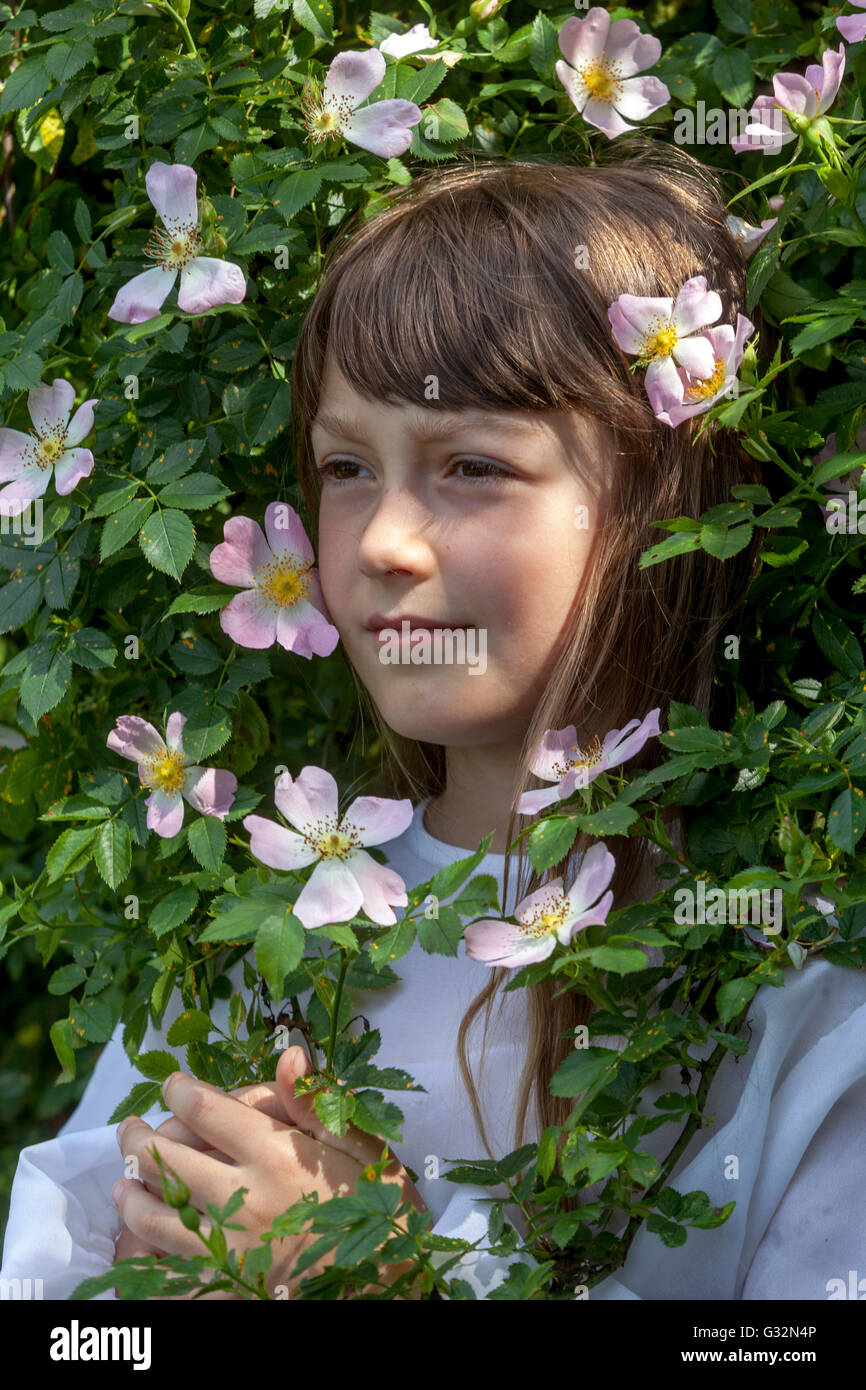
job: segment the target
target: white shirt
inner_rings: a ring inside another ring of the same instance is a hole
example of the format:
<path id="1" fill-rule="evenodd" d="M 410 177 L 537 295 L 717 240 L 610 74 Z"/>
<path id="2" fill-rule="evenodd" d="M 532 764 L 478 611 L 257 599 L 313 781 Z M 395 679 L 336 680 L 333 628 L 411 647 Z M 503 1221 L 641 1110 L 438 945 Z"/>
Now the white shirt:
<path id="1" fill-rule="evenodd" d="M 671 1250 L 642 1226 L 621 1269 L 589 1291 L 589 1299 L 828 1299 L 828 1281 L 866 1278 L 866 980 L 864 973 L 812 959 L 801 972 L 787 971 L 784 987 L 761 986 L 750 1005 L 751 1045 L 746 1057 L 726 1053 L 710 1089 L 703 1128 L 696 1133 L 667 1183 L 682 1193 L 702 1189 L 715 1207 L 736 1199 L 736 1209 L 723 1227 L 708 1231 L 690 1229 L 686 1244 Z M 462 942 L 457 958 L 426 954 L 416 940 L 408 955 L 392 964 L 401 980 L 380 990 L 351 991 L 358 1012 L 382 1033 L 376 1065 L 402 1067 L 426 1090 L 385 1094 L 405 1112 L 400 1158 L 418 1174 L 418 1191 L 435 1218 L 434 1232 L 476 1241 L 486 1233 L 485 1197 L 506 1195 L 504 1189 L 472 1187 L 447 1182 L 448 1160 L 486 1158 L 456 1061 L 456 1033 L 467 1006 L 486 982 L 488 967 L 467 957 Z M 110 1190 L 125 1169 L 108 1116 L 141 1077 L 123 1052 L 120 1026 L 98 1060 L 79 1105 L 54 1140 L 23 1149 L 16 1172 L 0 1276 L 42 1279 L 45 1298 L 65 1298 L 82 1278 L 104 1272 L 112 1264 L 119 1221 Z M 497 1157 L 514 1149 L 513 1103 L 527 1048 L 527 994 L 520 989 L 505 995 L 501 1012 L 494 1006 L 479 1080 L 483 1010 L 469 1034 L 469 1054 L 491 1145 Z M 382 847 L 410 890 L 470 851 L 435 840 L 423 827 L 424 800 L 403 835 Z M 484 1298 L 505 1276 L 510 1261 L 473 1253 L 457 1272 Z M 183 1008 L 176 992 L 158 1030 L 149 1025 L 140 1050 L 167 1049 L 185 1066 L 185 1049 L 167 1047 L 164 1034 Z M 651 1102 L 665 1090 L 680 1089 L 677 1066 L 642 1095 L 638 1113 L 658 1115 Z M 666 1124 L 642 1139 L 639 1147 L 663 1158 L 679 1129 Z M 504 855 L 488 854 L 474 872 L 494 874 L 501 889 Z M 229 1001 L 216 1001 L 212 1013 L 217 1026 L 227 1027 Z M 166 1113 L 157 1106 L 142 1117 L 159 1125 Z M 240 962 L 230 972 L 236 989 L 243 989 Z M 593 1037 L 593 1044 L 622 1046 L 622 1041 Z M 537 1139 L 530 1106 L 527 1140 Z"/>

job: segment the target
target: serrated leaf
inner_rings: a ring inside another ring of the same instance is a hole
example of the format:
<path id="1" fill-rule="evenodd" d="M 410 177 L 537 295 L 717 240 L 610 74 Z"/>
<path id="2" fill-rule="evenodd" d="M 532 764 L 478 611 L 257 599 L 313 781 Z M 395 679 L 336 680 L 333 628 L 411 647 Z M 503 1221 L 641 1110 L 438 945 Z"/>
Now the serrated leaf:
<path id="1" fill-rule="evenodd" d="M 355 1098 L 352 1092 L 341 1088 L 320 1089 L 315 1096 L 315 1107 L 318 1117 L 329 1131 L 338 1136 L 344 1136 L 355 1109 Z"/>
<path id="2" fill-rule="evenodd" d="M 48 851 L 46 858 L 46 865 L 50 882 L 79 869 L 92 857 L 94 843 L 99 829 L 87 827 L 70 827 L 61 834 Z"/>
<path id="3" fill-rule="evenodd" d="M 196 534 L 192 523 L 185 513 L 168 508 L 151 513 L 141 530 L 139 538 L 141 548 L 149 564 L 179 581 L 195 550 Z"/>
<path id="4" fill-rule="evenodd" d="M 154 1107 L 161 1098 L 161 1082 L 141 1082 L 134 1085 L 126 1098 L 117 1105 L 108 1119 L 108 1124 L 113 1125 L 133 1114 L 142 1115 Z"/>
<path id="5" fill-rule="evenodd" d="M 101 828 L 94 847 L 94 858 L 99 872 L 105 882 L 113 890 L 128 877 L 131 866 L 131 839 L 129 827 L 125 821 L 116 818 L 106 822 Z"/>
<path id="6" fill-rule="evenodd" d="M 190 1009 L 184 1011 L 171 1025 L 166 1034 L 166 1041 L 171 1046 L 180 1046 L 194 1041 L 205 1040 L 211 1031 L 211 1022 L 209 1016 L 200 1010 Z"/>
<path id="7" fill-rule="evenodd" d="M 161 937 L 188 919 L 198 902 L 198 891 L 191 886 L 185 885 L 164 896 L 155 906 L 148 917 L 148 927 L 157 938 Z"/>
<path id="8" fill-rule="evenodd" d="M 866 797 L 860 788 L 851 786 L 846 788 L 834 801 L 830 809 L 827 820 L 827 834 L 831 841 L 844 851 L 853 854 L 866 829 Z"/>
<path id="9" fill-rule="evenodd" d="M 50 978 L 47 985 L 48 992 L 53 995 L 61 995 L 67 993 L 76 988 L 86 979 L 86 972 L 79 964 L 69 963 L 57 969 Z"/>
<path id="10" fill-rule="evenodd" d="M 43 652 L 34 660 L 20 684 L 21 700 L 34 722 L 38 722 L 43 715 L 55 707 L 64 697 L 71 681 L 71 665 L 66 653 L 55 649 Z"/>
<path id="11" fill-rule="evenodd" d="M 137 534 L 146 519 L 151 513 L 155 504 L 153 498 L 132 500 L 105 521 L 100 540 L 100 558 L 104 560 L 123 548 L 133 536 Z"/>
<path id="12" fill-rule="evenodd" d="M 180 1070 L 180 1064 L 175 1056 L 165 1050 L 152 1050 L 138 1056 L 135 1063 L 137 1069 L 149 1080 L 161 1083 L 174 1072 Z"/>
<path id="13" fill-rule="evenodd" d="M 227 837 L 225 826 L 221 818 L 211 815 L 205 815 L 191 823 L 188 833 L 188 841 L 190 850 L 200 865 L 204 868 L 214 871 L 218 869 L 222 863 L 225 855 Z"/>
<path id="14" fill-rule="evenodd" d="M 282 997 L 282 988 L 286 975 L 299 965 L 304 949 L 304 929 L 302 923 L 287 909 L 283 913 L 269 915 L 259 928 L 256 938 L 255 958 L 258 970 L 264 976 L 273 999 Z"/>
<path id="15" fill-rule="evenodd" d="M 419 943 L 426 952 L 457 957 L 458 947 L 463 935 L 463 925 L 459 914 L 450 907 L 440 905 L 437 916 L 420 918 L 417 924 L 417 935 Z"/>

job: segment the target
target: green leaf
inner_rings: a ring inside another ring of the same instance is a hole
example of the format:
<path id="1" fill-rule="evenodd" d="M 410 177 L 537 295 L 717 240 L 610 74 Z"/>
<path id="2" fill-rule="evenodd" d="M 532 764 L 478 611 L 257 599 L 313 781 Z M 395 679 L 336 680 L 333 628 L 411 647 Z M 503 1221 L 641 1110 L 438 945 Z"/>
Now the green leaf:
<path id="1" fill-rule="evenodd" d="M 209 1015 L 199 1010 L 190 1009 L 183 1012 L 171 1025 L 166 1034 L 166 1040 L 170 1046 L 177 1046 L 200 1040 L 206 1040 L 212 1027 Z"/>
<path id="2" fill-rule="evenodd" d="M 48 992 L 54 995 L 62 995 L 78 987 L 86 979 L 86 971 L 79 965 L 70 963 L 58 968 L 49 979 L 47 986 Z"/>
<path id="3" fill-rule="evenodd" d="M 226 496 L 230 495 L 230 490 L 210 473 L 193 472 L 163 488 L 159 501 L 165 507 L 184 507 L 190 510 L 201 510 L 209 508 Z"/>
<path id="4" fill-rule="evenodd" d="M 743 525 L 729 527 L 705 526 L 701 528 L 700 538 L 703 549 L 716 558 L 724 560 L 738 553 L 747 546 L 753 533 L 753 526 Z"/>
<path id="5" fill-rule="evenodd" d="M 305 0 L 293 0 L 292 9 L 295 20 L 317 39 L 329 42 L 333 41 L 333 11 L 329 0 L 315 0 L 315 8 Z"/>
<path id="6" fill-rule="evenodd" d="M 143 1115 L 153 1108 L 161 1099 L 161 1082 L 143 1082 L 135 1084 L 127 1097 L 117 1105 L 108 1119 L 108 1124 L 113 1125 L 133 1114 Z"/>
<path id="7" fill-rule="evenodd" d="M 255 956 L 257 968 L 265 979 L 273 999 L 282 998 L 282 990 L 285 977 L 298 966 L 303 955 L 305 935 L 302 924 L 287 907 L 283 913 L 268 916 L 259 928 L 256 938 Z"/>
<path id="8" fill-rule="evenodd" d="M 279 182 L 274 189 L 270 200 L 287 222 L 299 211 L 313 201 L 321 188 L 322 176 L 318 170 L 300 170 L 289 174 Z"/>
<path id="9" fill-rule="evenodd" d="M 678 554 L 698 549 L 701 545 L 701 536 L 699 531 L 683 531 L 669 537 L 642 553 L 639 559 L 639 567 L 644 568 L 659 563 Z"/>
<path id="10" fill-rule="evenodd" d="M 21 700 L 34 722 L 38 722 L 41 717 L 56 706 L 64 697 L 71 681 L 71 665 L 66 653 L 53 648 L 40 653 L 33 662 L 21 682 Z"/>
<path id="11" fill-rule="evenodd" d="M 441 98 L 438 102 L 425 108 L 421 125 L 422 134 L 426 140 L 439 141 L 446 143 L 451 143 L 466 137 L 469 132 L 468 122 L 464 112 L 454 101 L 448 98 Z"/>
<path id="12" fill-rule="evenodd" d="M 355 1098 L 352 1092 L 341 1088 L 329 1088 L 318 1091 L 315 1096 L 315 1107 L 318 1117 L 330 1132 L 341 1137 L 345 1134 L 355 1109 Z"/>
<path id="13" fill-rule="evenodd" d="M 605 1077 L 613 1077 L 621 1059 L 618 1051 L 598 1046 L 574 1049 L 559 1066 L 551 1079 L 550 1092 L 557 1096 L 576 1096 L 594 1086 Z"/>
<path id="14" fill-rule="evenodd" d="M 88 1042 L 98 1042 L 102 1043 L 110 1041 L 114 1028 L 114 1020 L 111 1009 L 103 1001 L 93 998 L 87 998 L 83 1002 L 72 1004 L 70 1008 L 70 1020 L 73 1032 Z"/>
<path id="15" fill-rule="evenodd" d="M 864 660 L 862 650 L 857 639 L 842 619 L 830 611 L 816 609 L 812 622 L 812 632 L 819 647 L 830 663 L 845 675 L 851 677 L 857 677 L 864 668 Z"/>
<path id="16" fill-rule="evenodd" d="M 604 971 L 612 971 L 616 974 L 621 975 L 647 969 L 647 958 L 643 952 L 633 947 L 618 947 L 602 946 L 592 949 L 588 958 L 591 964 Z"/>
<path id="17" fill-rule="evenodd" d="M 753 0 L 713 0 L 713 6 L 719 19 L 720 23 L 735 33 L 748 35 L 752 34 L 754 21 L 753 10 Z"/>
<path id="18" fill-rule="evenodd" d="M 162 1082 L 174 1072 L 180 1070 L 180 1062 L 170 1053 L 163 1050 L 153 1050 L 138 1056 L 135 1061 L 136 1068 L 151 1081 Z"/>
<path id="19" fill-rule="evenodd" d="M 55 1022 L 49 1030 L 49 1036 L 56 1055 L 63 1070 L 57 1082 L 61 1084 L 75 1078 L 77 1068 L 73 1046 L 73 1036 L 70 1020 L 66 1018 Z"/>
<path id="20" fill-rule="evenodd" d="M 403 1143 L 402 1125 L 404 1121 L 402 1113 L 397 1105 L 384 1099 L 379 1092 L 371 1090 L 355 1093 L 355 1108 L 353 1116 L 354 1125 L 368 1133 L 384 1138 L 395 1144 Z"/>
<path id="21" fill-rule="evenodd" d="M 561 862 L 570 850 L 578 831 L 578 819 L 574 816 L 552 816 L 533 827 L 528 838 L 528 854 L 533 867 L 537 873 L 541 873 Z"/>
<path id="22" fill-rule="evenodd" d="M 832 340 L 850 331 L 857 319 L 856 315 L 847 315 L 824 316 L 809 324 L 794 337 L 791 343 L 791 350 L 795 356 L 803 353 L 818 345 Z"/>
<path id="23" fill-rule="evenodd" d="M 156 904 L 148 919 L 148 927 L 158 939 L 188 919 L 197 904 L 199 892 L 191 886 L 185 885 L 170 893 Z"/>
<path id="24" fill-rule="evenodd" d="M 417 925 L 417 936 L 422 949 L 429 953 L 448 955 L 454 957 L 458 956 L 458 947 L 463 934 L 463 924 L 457 912 L 446 906 L 439 906 L 438 915 L 430 918 L 421 918 Z"/>
<path id="25" fill-rule="evenodd" d="M 844 851 L 853 854 L 866 829 L 866 796 L 858 787 L 848 787 L 835 799 L 830 809 L 827 821 L 827 833 L 830 840 Z"/>
<path id="26" fill-rule="evenodd" d="M 61 833 L 46 855 L 46 865 L 50 882 L 77 871 L 89 861 L 93 853 L 93 844 L 99 832 L 98 828 L 78 827 L 71 827 Z"/>
<path id="27" fill-rule="evenodd" d="M 204 815 L 190 824 L 188 835 L 189 848 L 197 861 L 203 868 L 216 871 L 222 863 L 225 855 L 227 836 L 225 825 L 221 818 L 211 815 Z"/>
<path id="28" fill-rule="evenodd" d="M 125 821 L 116 818 L 106 822 L 101 829 L 95 844 L 94 857 L 99 872 L 105 882 L 113 890 L 128 877 L 131 867 L 131 839 L 129 827 Z"/>
<path id="29" fill-rule="evenodd" d="M 154 567 L 179 581 L 195 550 L 196 533 L 192 522 L 182 511 L 166 509 L 153 513 L 142 527 L 139 538 L 141 548 L 148 562 Z"/>
<path id="30" fill-rule="evenodd" d="M 722 986 L 716 993 L 716 1003 L 721 1023 L 727 1023 L 740 1013 L 745 1006 L 754 995 L 760 982 L 751 975 L 730 981 Z"/>
<path id="31" fill-rule="evenodd" d="M 42 590 L 41 576 L 38 572 L 16 574 L 0 590 L 0 631 L 7 632 L 23 626 L 34 613 L 39 606 Z"/>
<path id="32" fill-rule="evenodd" d="M 30 107 L 40 100 L 50 85 L 52 75 L 44 55 L 41 54 L 18 66 L 7 76 L 0 100 L 0 114 Z"/>
<path id="33" fill-rule="evenodd" d="M 555 62 L 562 57 L 558 41 L 558 28 L 544 14 L 538 13 L 531 26 L 529 55 L 531 66 L 538 76 L 547 82 L 553 82 L 555 77 Z"/>
<path id="34" fill-rule="evenodd" d="M 714 62 L 712 70 L 713 78 L 725 99 L 736 107 L 743 107 L 747 105 L 754 89 L 754 66 L 747 53 L 742 49 L 727 49 L 718 55 Z"/>
<path id="35" fill-rule="evenodd" d="M 107 519 L 103 527 L 100 542 L 100 559 L 105 560 L 124 547 L 131 538 L 139 532 L 145 520 L 153 510 L 154 502 L 152 498 L 132 500 Z"/>

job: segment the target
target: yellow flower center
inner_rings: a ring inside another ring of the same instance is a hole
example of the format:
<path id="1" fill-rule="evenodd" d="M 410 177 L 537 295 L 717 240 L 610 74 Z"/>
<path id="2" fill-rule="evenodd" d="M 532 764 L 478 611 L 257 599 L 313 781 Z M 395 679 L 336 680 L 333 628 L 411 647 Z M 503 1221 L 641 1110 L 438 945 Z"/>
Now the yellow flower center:
<path id="1" fill-rule="evenodd" d="M 144 251 L 145 256 L 154 261 L 164 269 L 175 270 L 181 269 L 201 253 L 202 244 L 197 225 L 191 222 L 181 223 L 174 222 L 168 229 L 154 227 Z"/>
<path id="2" fill-rule="evenodd" d="M 41 447 L 42 455 L 49 465 L 56 461 L 63 451 L 63 445 L 61 440 L 55 436 L 51 436 L 42 440 Z"/>
<path id="3" fill-rule="evenodd" d="M 354 111 L 354 103 L 346 96 L 338 97 L 331 95 L 324 98 L 322 89 L 315 79 L 309 79 L 301 95 L 301 105 L 309 138 L 314 144 L 341 137 L 345 125 Z"/>
<path id="4" fill-rule="evenodd" d="M 599 57 L 589 60 L 576 68 L 583 83 L 589 92 L 592 99 L 612 106 L 621 95 L 623 91 L 619 65 L 611 60 L 603 52 Z"/>
<path id="5" fill-rule="evenodd" d="M 724 358 L 716 358 L 714 366 L 714 370 L 710 376 L 692 384 L 685 393 L 685 398 L 696 399 L 702 399 L 715 394 L 723 387 L 726 375 L 726 366 Z"/>
<path id="6" fill-rule="evenodd" d="M 328 816 L 307 827 L 302 836 L 311 849 L 323 859 L 334 858 L 347 859 L 361 847 L 360 839 L 355 831 L 341 829 L 336 816 Z"/>
<path id="7" fill-rule="evenodd" d="M 50 470 L 66 448 L 65 431 L 62 426 L 56 425 L 39 434 L 31 430 L 29 440 L 23 451 L 24 461 L 29 465 L 34 465 L 43 470 Z"/>
<path id="8" fill-rule="evenodd" d="M 602 760 L 602 745 L 597 735 L 588 746 L 586 751 L 582 751 L 578 745 L 572 745 L 572 752 L 577 756 L 571 757 L 567 751 L 563 753 L 562 758 L 553 764 L 553 770 L 557 777 L 561 778 L 569 771 L 580 768 L 589 768 L 597 765 Z"/>
<path id="9" fill-rule="evenodd" d="M 563 924 L 569 905 L 562 892 L 554 891 L 540 902 L 533 911 L 520 919 L 520 930 L 524 935 L 532 939 L 536 939 L 555 931 Z"/>
<path id="10" fill-rule="evenodd" d="M 309 595 L 312 566 L 311 562 L 301 561 L 286 554 L 277 554 L 256 569 L 254 579 L 257 587 L 268 605 L 280 609 L 289 608 Z"/>
<path id="11" fill-rule="evenodd" d="M 182 792 L 186 780 L 185 757 L 181 752 L 164 747 L 160 752 L 151 755 L 143 760 L 144 776 L 144 784 L 172 795 Z"/>
<path id="12" fill-rule="evenodd" d="M 648 359 L 669 356 L 672 352 L 678 340 L 678 334 L 675 325 L 665 315 L 659 315 L 648 324 L 638 355 L 642 358 Z"/>

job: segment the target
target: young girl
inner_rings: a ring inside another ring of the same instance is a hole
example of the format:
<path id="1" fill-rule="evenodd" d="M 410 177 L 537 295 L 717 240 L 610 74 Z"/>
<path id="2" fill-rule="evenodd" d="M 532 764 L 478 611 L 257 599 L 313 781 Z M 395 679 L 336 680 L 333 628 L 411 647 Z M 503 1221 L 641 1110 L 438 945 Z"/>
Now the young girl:
<path id="1" fill-rule="evenodd" d="M 715 431 L 712 451 L 689 420 L 674 429 L 658 420 L 612 333 L 607 309 L 621 294 L 674 297 L 696 275 L 721 296 L 725 324 L 743 308 L 745 268 L 711 175 L 683 152 L 633 142 L 604 166 L 576 167 L 537 160 L 462 162 L 417 178 L 371 218 L 340 229 L 298 341 L 292 376 L 300 484 L 317 529 L 319 577 L 329 612 L 388 751 L 388 794 L 414 800 L 409 829 L 383 846 L 389 864 L 411 889 L 495 834 L 479 872 L 496 876 L 505 913 L 541 882 L 523 856 L 504 853 L 528 820 L 514 811 L 542 734 L 574 723 L 587 761 L 606 733 L 680 701 L 713 714 L 712 647 L 731 622 L 752 573 L 754 549 L 721 564 L 699 549 L 643 570 L 637 559 L 657 536 L 652 519 L 706 511 L 754 473 L 733 432 Z M 696 1133 L 669 1180 L 681 1192 L 704 1189 L 714 1206 L 737 1200 L 729 1222 L 670 1250 L 642 1229 L 623 1268 L 592 1289 L 589 1298 L 827 1298 L 830 1280 L 866 1266 L 866 1152 L 859 1115 L 866 1100 L 866 1011 L 859 974 L 813 960 L 777 990 L 764 985 L 752 1000 L 748 1056 L 726 1055 L 707 1098 L 704 1128 Z M 549 1095 L 549 1080 L 593 1010 L 587 998 L 551 984 L 502 994 L 511 970 L 426 954 L 418 944 L 397 965 L 399 984 L 352 992 L 353 1005 L 383 1036 L 376 1064 L 404 1066 L 426 1090 L 401 1094 L 405 1141 L 390 1174 L 441 1234 L 480 1238 L 490 1191 L 445 1182 L 446 1160 L 501 1155 L 566 1118 L 571 1101 Z M 118 1256 L 151 1250 L 195 1254 L 201 1247 L 162 1200 L 149 1148 L 159 1110 L 120 1126 L 119 1145 L 145 1182 L 118 1181 L 124 1170 L 107 1117 L 137 1079 L 116 1035 L 59 1138 L 21 1153 L 2 1273 L 43 1278 L 46 1297 L 65 1297 L 83 1276 L 102 1272 Z M 245 1245 L 302 1193 L 347 1191 L 381 1144 L 351 1128 L 341 1141 L 320 1126 L 310 1100 L 295 1100 L 292 1082 L 308 1061 L 296 1047 L 280 1057 L 276 1084 L 229 1096 L 180 1072 L 168 1079 L 165 1098 L 175 1116 L 159 1127 L 159 1151 L 189 1186 L 199 1209 L 247 1185 Z M 380 628 L 424 625 L 486 633 L 486 667 L 382 662 Z M 650 898 L 657 889 L 648 842 L 612 836 L 614 907 Z M 483 1298 L 504 1276 L 508 1261 L 482 1255 L 460 1271 Z M 270 1283 L 285 1284 L 303 1241 L 284 1241 Z M 593 840 L 582 835 L 558 873 L 568 888 Z M 180 1000 L 141 1046 L 162 1049 Z M 626 767 L 652 766 L 662 754 L 653 738 Z M 660 1156 L 668 1138 L 656 1129 L 640 1144 Z M 672 1083 L 664 1078 L 641 1099 L 642 1112 Z"/>

